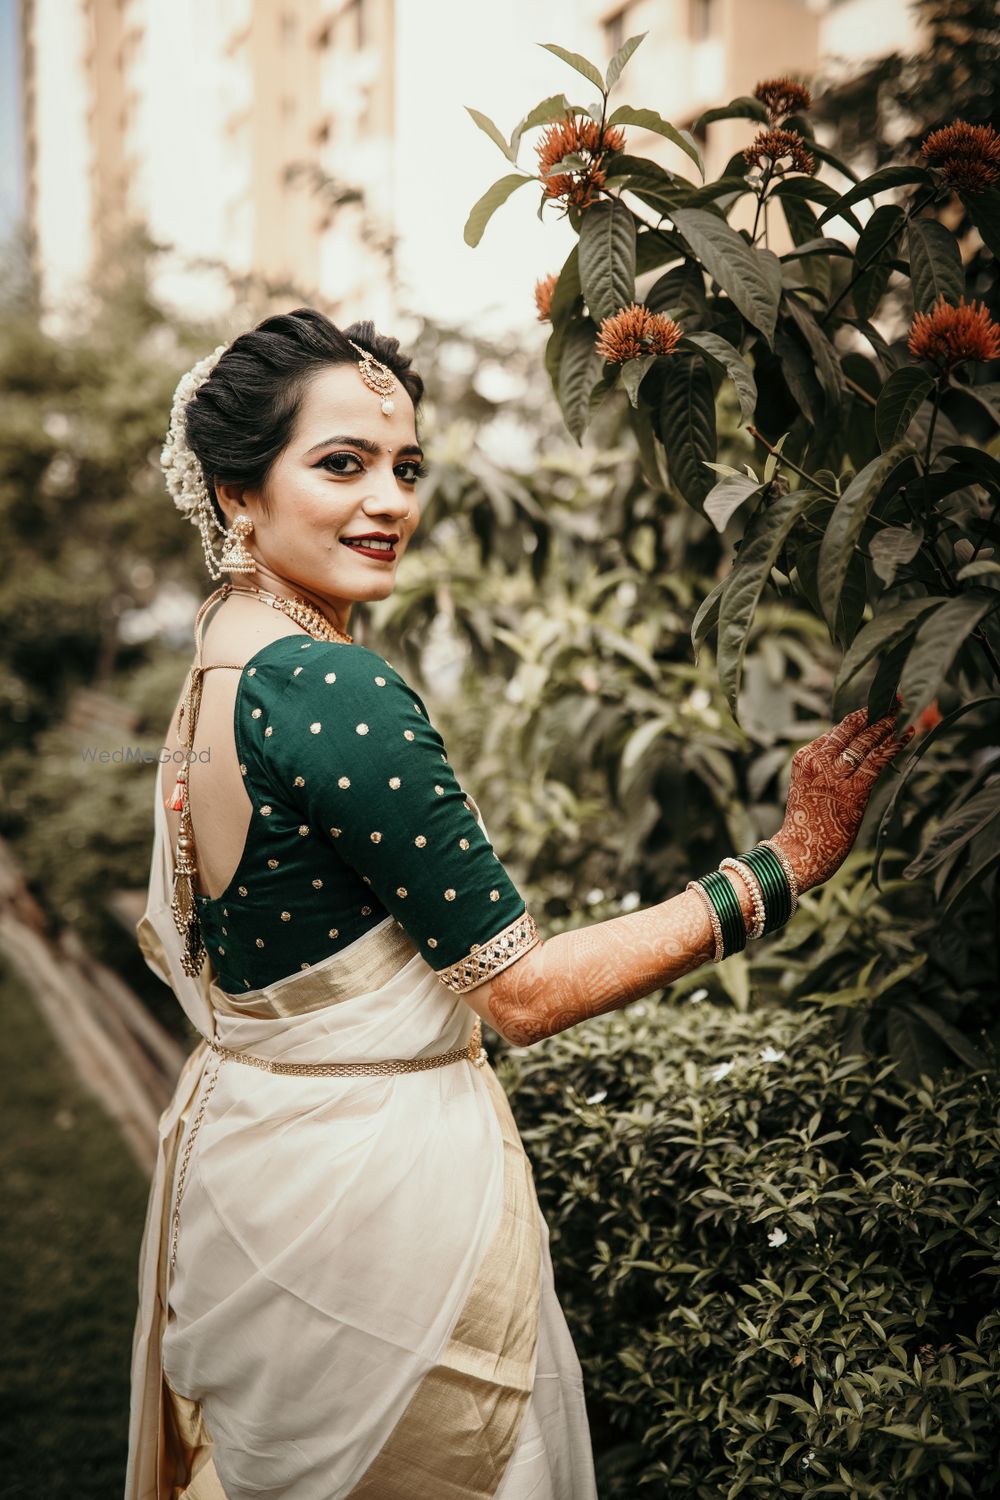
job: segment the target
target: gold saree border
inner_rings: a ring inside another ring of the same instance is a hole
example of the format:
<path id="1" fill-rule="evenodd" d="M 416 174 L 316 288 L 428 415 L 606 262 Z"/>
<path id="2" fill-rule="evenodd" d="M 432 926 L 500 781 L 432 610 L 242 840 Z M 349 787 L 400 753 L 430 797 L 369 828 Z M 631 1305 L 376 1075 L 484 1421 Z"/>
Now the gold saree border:
<path id="1" fill-rule="evenodd" d="M 505 1092 L 489 1064 L 481 1072 L 500 1125 L 503 1147 L 503 1200 L 499 1223 L 439 1362 L 423 1377 L 399 1421 L 358 1484 L 350 1490 L 348 1500 L 412 1500 L 415 1495 L 433 1495 L 436 1500 L 492 1500 L 513 1454 L 533 1385 L 540 1297 L 540 1233 L 532 1169 L 525 1152 Z"/>

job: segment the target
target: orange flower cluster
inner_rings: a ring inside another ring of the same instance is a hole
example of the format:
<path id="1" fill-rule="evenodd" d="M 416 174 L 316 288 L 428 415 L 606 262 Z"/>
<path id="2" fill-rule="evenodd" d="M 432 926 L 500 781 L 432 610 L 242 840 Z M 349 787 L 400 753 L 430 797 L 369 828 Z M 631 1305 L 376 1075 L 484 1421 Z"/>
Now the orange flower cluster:
<path id="1" fill-rule="evenodd" d="M 539 321 L 546 321 L 550 320 L 552 298 L 559 275 L 555 273 L 535 282 L 534 292 Z"/>
<path id="2" fill-rule="evenodd" d="M 568 115 L 564 119 L 549 125 L 536 145 L 540 173 L 545 177 L 544 190 L 547 197 L 563 199 L 568 206 L 583 209 L 593 202 L 606 179 L 603 163 L 605 156 L 622 150 L 626 141 L 621 128 L 606 126 L 602 134 L 598 124 L 589 117 Z M 571 153 L 579 154 L 586 164 L 582 170 L 546 176 L 557 163 Z"/>
<path id="3" fill-rule="evenodd" d="M 1000 326 L 993 322 L 985 305 L 974 301 L 967 305 L 963 296 L 957 306 L 949 304 L 941 294 L 928 313 L 917 313 L 912 325 L 907 347 L 915 358 L 928 360 L 946 372 L 967 361 L 989 361 L 1000 358 Z"/>
<path id="4" fill-rule="evenodd" d="M 628 308 L 602 320 L 596 345 L 597 350 L 608 363 L 619 364 L 648 354 L 665 355 L 672 353 L 683 332 L 680 326 L 670 318 L 652 311 L 644 305 L 633 302 Z"/>
<path id="5" fill-rule="evenodd" d="M 955 191 L 976 194 L 984 192 L 1000 179 L 1000 135 L 989 125 L 974 126 L 962 121 L 957 121 L 930 134 L 921 145 L 921 153 L 927 161 L 938 165 L 946 184 Z"/>
<path id="6" fill-rule="evenodd" d="M 744 149 L 743 156 L 748 166 L 760 168 L 767 166 L 783 175 L 786 170 L 798 171 L 808 175 L 813 173 L 814 158 L 805 145 L 801 136 L 794 132 L 781 129 L 770 129 L 758 132 L 750 146 Z M 778 165 L 786 158 L 789 162 L 789 168 Z"/>
<path id="7" fill-rule="evenodd" d="M 788 115 L 805 111 L 811 107 L 812 99 L 810 91 L 805 85 L 786 77 L 762 81 L 754 88 L 754 96 L 767 107 L 772 126 Z"/>

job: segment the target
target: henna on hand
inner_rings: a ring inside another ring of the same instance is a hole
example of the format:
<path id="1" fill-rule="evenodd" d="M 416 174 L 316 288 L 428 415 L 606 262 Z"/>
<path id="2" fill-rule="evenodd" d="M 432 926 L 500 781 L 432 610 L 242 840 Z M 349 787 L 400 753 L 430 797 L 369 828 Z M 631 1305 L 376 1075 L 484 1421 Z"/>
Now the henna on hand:
<path id="1" fill-rule="evenodd" d="M 857 709 L 824 734 L 798 750 L 792 760 L 792 772 L 784 824 L 772 840 L 788 855 L 801 892 L 827 880 L 840 866 L 852 848 L 876 781 L 882 770 L 907 743 L 915 731 L 912 725 L 898 741 L 892 736 L 897 706 L 888 715 L 869 725 L 866 708 Z M 858 766 L 844 761 L 841 753 L 847 749 L 863 758 Z"/>
<path id="2" fill-rule="evenodd" d="M 588 1018 L 619 1008 L 675 980 L 713 958 L 716 943 L 706 907 L 698 892 L 691 889 L 647 908 L 543 939 L 506 969 L 464 995 L 468 1002 L 493 1028 L 515 1046 L 528 1046 Z M 752 898 L 741 881 L 732 879 L 748 929 L 753 916 Z"/>

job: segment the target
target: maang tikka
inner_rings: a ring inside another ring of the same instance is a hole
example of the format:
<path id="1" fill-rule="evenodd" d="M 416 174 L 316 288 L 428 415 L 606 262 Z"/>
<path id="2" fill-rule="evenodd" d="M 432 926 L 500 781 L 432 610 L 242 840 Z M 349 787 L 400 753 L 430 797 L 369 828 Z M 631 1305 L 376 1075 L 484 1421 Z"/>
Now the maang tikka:
<path id="1" fill-rule="evenodd" d="M 381 397 L 381 411 L 388 416 L 394 412 L 393 394 L 395 390 L 395 378 L 389 368 L 378 360 L 367 350 L 358 345 L 352 340 L 347 340 L 362 357 L 358 368 L 363 381 L 373 392 Z"/>

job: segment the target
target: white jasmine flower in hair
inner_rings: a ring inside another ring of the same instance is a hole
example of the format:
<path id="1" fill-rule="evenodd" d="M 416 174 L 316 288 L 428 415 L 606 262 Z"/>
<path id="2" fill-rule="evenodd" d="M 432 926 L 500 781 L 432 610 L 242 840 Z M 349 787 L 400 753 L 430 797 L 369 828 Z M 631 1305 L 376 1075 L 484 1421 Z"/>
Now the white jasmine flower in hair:
<path id="1" fill-rule="evenodd" d="M 759 1055 L 762 1061 L 769 1063 L 781 1061 L 785 1056 L 785 1052 L 775 1048 L 769 1044 L 759 1051 Z"/>
<path id="2" fill-rule="evenodd" d="M 586 1104 L 597 1104 L 603 1102 L 607 1095 L 606 1089 L 601 1089 L 586 1098 Z"/>
<path id="3" fill-rule="evenodd" d="M 777 1248 L 787 1242 L 788 1236 L 780 1227 L 776 1226 L 769 1233 L 767 1237 L 770 1246 Z"/>
<path id="4" fill-rule="evenodd" d="M 184 423 L 185 408 L 209 375 L 227 346 L 223 344 L 194 365 L 180 380 L 174 393 L 169 426 L 160 459 L 167 487 L 178 509 L 197 525 L 200 502 L 207 492 L 200 464 L 187 444 Z"/>

